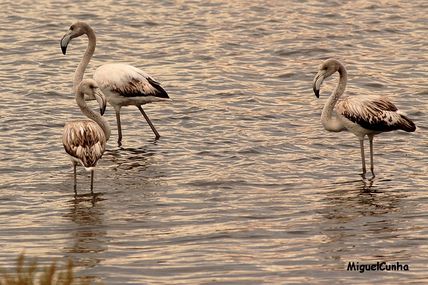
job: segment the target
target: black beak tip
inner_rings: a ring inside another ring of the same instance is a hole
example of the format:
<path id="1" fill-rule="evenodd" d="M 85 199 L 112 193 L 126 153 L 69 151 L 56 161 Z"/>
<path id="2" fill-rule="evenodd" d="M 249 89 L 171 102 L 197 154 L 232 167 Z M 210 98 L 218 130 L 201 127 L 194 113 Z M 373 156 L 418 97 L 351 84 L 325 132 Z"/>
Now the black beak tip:
<path id="1" fill-rule="evenodd" d="M 63 55 L 66 55 L 66 49 L 68 48 L 61 45 L 61 48 Z"/>
<path id="2" fill-rule="evenodd" d="M 319 94 L 320 90 L 319 89 L 315 89 L 315 87 L 313 90 L 315 94 L 316 97 L 319 98 Z"/>
<path id="3" fill-rule="evenodd" d="M 100 107 L 100 112 L 101 116 L 103 116 L 106 110 L 106 107 Z"/>

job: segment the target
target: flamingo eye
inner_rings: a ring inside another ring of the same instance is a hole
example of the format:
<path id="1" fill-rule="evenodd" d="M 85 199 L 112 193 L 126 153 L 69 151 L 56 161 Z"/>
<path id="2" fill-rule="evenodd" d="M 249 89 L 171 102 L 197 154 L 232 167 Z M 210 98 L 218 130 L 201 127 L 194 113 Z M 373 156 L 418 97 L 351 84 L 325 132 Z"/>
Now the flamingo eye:
<path id="1" fill-rule="evenodd" d="M 73 24 L 71 27 L 70 25 L 70 30 L 73 30 L 74 28 Z"/>

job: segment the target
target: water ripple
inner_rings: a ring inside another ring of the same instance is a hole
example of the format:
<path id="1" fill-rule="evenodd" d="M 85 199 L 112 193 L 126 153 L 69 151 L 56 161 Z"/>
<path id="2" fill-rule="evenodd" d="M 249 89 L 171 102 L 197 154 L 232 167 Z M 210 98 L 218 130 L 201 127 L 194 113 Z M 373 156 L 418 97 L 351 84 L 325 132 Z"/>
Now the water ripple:
<path id="1" fill-rule="evenodd" d="M 16 256 L 21 252 L 38 257 L 41 264 L 48 264 L 53 259 L 71 258 L 77 267 L 77 274 L 91 281 L 109 284 L 293 283 L 416 284 L 426 280 L 427 199 L 426 118 L 424 110 L 427 87 L 426 2 L 422 1 L 368 3 L 364 1 L 218 1 L 100 1 L 64 3 L 8 3 L 0 20 L 0 51 L 3 61 L 0 77 L 3 82 L 0 99 L 0 228 L 0 268 L 14 267 Z M 90 77 L 96 67 L 108 61 L 128 62 L 147 71 L 160 81 L 172 97 L 172 102 L 146 105 L 145 109 L 163 137 L 156 141 L 137 108 L 122 108 L 123 147 L 115 144 L 117 133 L 113 108 L 108 107 L 106 117 L 112 127 L 112 138 L 96 171 L 94 196 L 89 194 L 89 174 L 78 168 L 78 196 L 74 196 L 72 167 L 61 146 L 62 127 L 67 120 L 82 117 L 71 92 L 73 72 L 87 44 L 84 38 L 73 40 L 66 57 L 62 55 L 58 43 L 64 33 L 75 20 L 88 21 L 98 33 L 97 49 L 85 76 Z M 348 94 L 354 96 L 362 94 L 387 95 L 416 122 L 418 130 L 411 134 L 399 132 L 380 135 L 375 142 L 376 179 L 361 179 L 358 140 L 350 133 L 329 133 L 323 130 L 319 119 L 322 107 L 337 79 L 326 82 L 319 100 L 313 95 L 312 81 L 319 64 L 330 56 L 344 61 L 349 71 Z M 346 271 L 348 261 L 369 262 L 384 261 L 408 263 L 412 271 L 354 275 Z"/>

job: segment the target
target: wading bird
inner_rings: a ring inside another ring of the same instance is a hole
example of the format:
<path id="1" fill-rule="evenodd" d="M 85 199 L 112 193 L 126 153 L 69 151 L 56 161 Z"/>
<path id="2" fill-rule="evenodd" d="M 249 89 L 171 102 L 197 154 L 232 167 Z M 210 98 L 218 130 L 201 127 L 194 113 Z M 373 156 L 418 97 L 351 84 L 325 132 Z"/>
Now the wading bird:
<path id="1" fill-rule="evenodd" d="M 95 80 L 89 79 L 85 79 L 77 86 L 76 95 L 76 101 L 82 113 L 90 119 L 82 120 L 78 120 L 70 121 L 65 124 L 62 141 L 65 150 L 72 160 L 74 171 L 74 189 L 76 194 L 76 187 L 77 183 L 76 176 L 76 165 L 81 164 L 86 170 L 91 172 L 91 191 L 93 194 L 93 185 L 94 169 L 98 161 L 102 156 L 105 150 L 106 143 L 110 136 L 110 128 L 108 122 L 101 116 L 104 112 L 106 107 L 106 99 L 104 95 L 100 90 Z M 96 99 L 100 107 L 100 115 L 91 110 L 87 105 L 84 99 L 85 94 Z"/>
<path id="2" fill-rule="evenodd" d="M 167 92 L 149 75 L 143 71 L 130 65 L 118 63 L 111 63 L 100 66 L 94 73 L 93 77 L 100 87 L 102 91 L 106 96 L 108 101 L 115 109 L 118 132 L 118 144 L 121 145 L 122 137 L 120 114 L 120 110 L 122 106 L 135 105 L 139 109 L 154 133 L 157 140 L 160 136 L 158 132 L 141 106 L 144 104 L 159 101 L 163 101 L 169 98 Z M 68 32 L 63 37 L 60 42 L 61 49 L 65 56 L 67 47 L 72 39 L 86 34 L 88 38 L 88 45 L 83 57 L 75 72 L 73 86 L 74 91 L 82 79 L 85 70 L 95 50 L 96 42 L 96 38 L 94 30 L 87 24 L 83 22 L 76 22 L 70 27 Z"/>
<path id="3" fill-rule="evenodd" d="M 313 81 L 313 91 L 318 99 L 321 85 L 325 79 L 338 72 L 340 77 L 339 82 L 332 94 L 328 99 L 322 111 L 321 120 L 324 127 L 327 131 L 336 132 L 347 130 L 356 135 L 360 142 L 363 177 L 365 176 L 366 170 L 364 151 L 364 139 L 367 134 L 370 145 L 370 153 L 371 171 L 374 177 L 373 154 L 373 140 L 374 136 L 383 132 L 387 132 L 395 130 L 403 130 L 407 132 L 413 132 L 416 128 L 415 124 L 406 116 L 398 110 L 396 106 L 384 97 L 362 96 L 339 98 L 344 93 L 347 81 L 347 72 L 343 64 L 337 60 L 333 59 L 327 59 L 320 67 L 318 72 Z M 334 108 L 337 116 L 333 117 Z"/>

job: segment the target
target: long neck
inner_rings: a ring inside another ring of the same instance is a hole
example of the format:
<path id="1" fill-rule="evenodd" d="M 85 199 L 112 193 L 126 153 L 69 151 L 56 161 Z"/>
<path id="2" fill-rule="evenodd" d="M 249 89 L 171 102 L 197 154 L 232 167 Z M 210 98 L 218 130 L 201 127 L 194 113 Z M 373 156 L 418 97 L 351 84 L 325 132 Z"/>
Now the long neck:
<path id="1" fill-rule="evenodd" d="M 85 71 L 88 64 L 94 53 L 96 45 L 96 38 L 95 33 L 92 28 L 88 26 L 86 34 L 87 34 L 88 40 L 88 45 L 81 61 L 75 71 L 73 85 L 73 92 L 76 93 L 78 84 L 82 81 L 84 74 Z"/>
<path id="2" fill-rule="evenodd" d="M 337 118 L 332 116 L 334 108 L 339 98 L 341 97 L 345 90 L 347 81 L 347 72 L 344 66 L 340 65 L 338 70 L 340 77 L 339 82 L 335 89 L 328 99 L 322 110 L 321 121 L 325 129 L 329 131 L 335 132 L 339 132 L 345 129 L 343 125 Z"/>
<path id="3" fill-rule="evenodd" d="M 94 121 L 100 126 L 104 133 L 106 137 L 106 140 L 108 140 L 110 136 L 111 132 L 110 127 L 106 119 L 99 114 L 90 109 L 87 105 L 85 100 L 84 99 L 84 93 L 79 91 L 77 92 L 76 99 L 77 105 L 79 106 L 83 114 L 89 118 L 90 119 Z"/>

